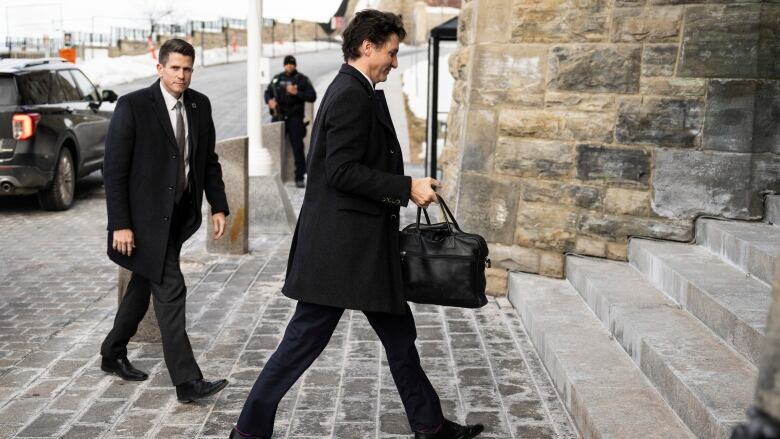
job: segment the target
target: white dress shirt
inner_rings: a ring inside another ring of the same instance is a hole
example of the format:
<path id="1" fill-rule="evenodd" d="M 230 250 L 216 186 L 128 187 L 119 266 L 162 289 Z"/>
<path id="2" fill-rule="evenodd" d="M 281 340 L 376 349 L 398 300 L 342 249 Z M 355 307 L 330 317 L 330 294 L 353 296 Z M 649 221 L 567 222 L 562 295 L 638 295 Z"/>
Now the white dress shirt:
<path id="1" fill-rule="evenodd" d="M 185 179 L 189 174 L 189 134 L 187 114 L 182 94 L 178 99 L 169 93 L 160 81 L 160 86 L 165 103 L 171 122 L 174 134 L 174 137 L 177 129 L 176 103 L 181 100 L 182 104 L 181 111 L 184 123 L 185 135 L 185 150 L 184 154 L 185 174 Z"/>
<path id="2" fill-rule="evenodd" d="M 375 89 L 375 85 L 371 79 L 361 70 L 358 68 L 354 66 L 352 66 L 356 69 L 364 76 L 372 87 L 373 88 Z"/>

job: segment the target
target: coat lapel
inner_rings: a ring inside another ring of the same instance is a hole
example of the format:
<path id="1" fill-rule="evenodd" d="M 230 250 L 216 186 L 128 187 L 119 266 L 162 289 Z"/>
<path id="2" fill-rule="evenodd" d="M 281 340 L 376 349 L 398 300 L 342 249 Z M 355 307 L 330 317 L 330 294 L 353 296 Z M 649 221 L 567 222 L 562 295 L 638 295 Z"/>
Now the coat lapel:
<path id="1" fill-rule="evenodd" d="M 197 124 L 198 110 L 196 104 L 192 98 L 191 94 L 185 91 L 184 100 L 184 105 L 186 109 L 187 118 L 187 122 L 189 133 L 190 162 L 192 165 L 198 146 L 198 133 Z"/>
<path id="2" fill-rule="evenodd" d="M 384 125 L 395 135 L 396 135 L 392 121 L 389 114 L 389 110 L 386 101 L 385 95 L 383 90 L 377 90 L 375 93 L 376 98 L 375 103 L 375 113 L 379 121 Z"/>
<path id="3" fill-rule="evenodd" d="M 150 91 L 154 102 L 153 109 L 156 114 L 156 118 L 161 125 L 169 141 L 169 145 L 175 150 L 178 150 L 178 148 L 170 119 L 160 87 L 158 79 L 150 88 Z"/>

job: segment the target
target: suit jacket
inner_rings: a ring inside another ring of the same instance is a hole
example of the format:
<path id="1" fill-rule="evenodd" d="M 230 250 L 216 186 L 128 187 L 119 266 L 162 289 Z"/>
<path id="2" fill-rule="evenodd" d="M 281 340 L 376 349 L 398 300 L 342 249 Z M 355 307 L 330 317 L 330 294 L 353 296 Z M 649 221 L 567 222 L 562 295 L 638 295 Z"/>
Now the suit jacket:
<path id="1" fill-rule="evenodd" d="M 351 309 L 402 314 L 406 311 L 398 246 L 399 206 L 408 204 L 412 178 L 403 175 L 403 161 L 400 148 L 383 93 L 377 92 L 360 72 L 351 66 L 344 64 L 324 95 L 313 126 L 308 162 L 308 180 L 306 192 L 293 239 L 283 293 L 288 297 L 305 302 Z"/>
<path id="2" fill-rule="evenodd" d="M 202 221 L 200 208 L 204 191 L 213 213 L 220 212 L 229 213 L 220 164 L 215 149 L 215 132 L 209 99 L 205 95 L 189 89 L 184 92 L 184 104 L 187 114 L 189 134 L 189 189 L 194 207 L 189 218 L 185 218 L 179 230 L 171 231 L 171 225 L 178 172 L 178 150 L 173 129 L 158 80 L 148 88 L 129 93 L 118 100 L 107 133 L 104 164 L 104 175 L 108 220 L 108 256 L 114 262 L 157 283 L 162 279 L 166 247 L 170 233 L 178 233 L 179 244 L 183 242 L 198 229 Z M 132 228 L 136 246 L 131 256 L 125 256 L 112 249 L 113 230 Z"/>

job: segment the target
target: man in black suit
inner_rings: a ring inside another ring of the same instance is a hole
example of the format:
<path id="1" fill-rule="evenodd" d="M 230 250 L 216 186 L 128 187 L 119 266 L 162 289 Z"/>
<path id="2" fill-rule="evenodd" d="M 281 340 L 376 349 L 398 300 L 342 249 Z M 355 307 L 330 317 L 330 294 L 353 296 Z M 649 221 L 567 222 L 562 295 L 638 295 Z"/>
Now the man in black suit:
<path id="1" fill-rule="evenodd" d="M 424 208 L 434 200 L 437 181 L 430 178 L 416 179 L 404 175 L 401 151 L 383 93 L 374 89 L 375 84 L 386 80 L 391 70 L 397 67 L 397 53 L 405 32 L 399 16 L 374 10 L 364 10 L 355 15 L 343 33 L 344 64 L 324 96 L 314 124 L 309 159 L 309 182 L 293 239 L 283 293 L 299 301 L 280 344 L 263 369 L 248 397 L 231 438 L 249 437 L 271 439 L 276 409 L 283 396 L 325 348 L 344 310 L 362 310 L 385 348 L 389 366 L 406 411 L 410 426 L 417 439 L 465 439 L 477 436 L 483 429 L 482 425 L 461 426 L 444 418 L 438 396 L 422 368 L 415 344 L 416 330 L 413 316 L 404 296 L 398 244 L 399 207 L 411 201 Z"/>
<path id="2" fill-rule="evenodd" d="M 215 134 L 209 98 L 188 88 L 193 73 L 194 49 L 187 41 L 172 39 L 161 45 L 157 68 L 159 80 L 149 87 L 123 96 L 117 103 L 107 134 L 104 169 L 108 222 L 108 256 L 112 261 L 132 271 L 132 276 L 116 315 L 113 328 L 106 337 L 101 348 L 101 369 L 127 380 L 146 380 L 147 374 L 133 367 L 127 359 L 127 344 L 147 311 L 151 293 L 160 329 L 165 361 L 179 401 L 187 402 L 214 394 L 227 385 L 227 380 L 205 381 L 196 362 L 185 328 L 186 287 L 179 265 L 179 256 L 183 242 L 200 227 L 203 192 L 212 208 L 213 239 L 219 239 L 224 232 L 228 209 L 221 169 L 215 149 Z"/>

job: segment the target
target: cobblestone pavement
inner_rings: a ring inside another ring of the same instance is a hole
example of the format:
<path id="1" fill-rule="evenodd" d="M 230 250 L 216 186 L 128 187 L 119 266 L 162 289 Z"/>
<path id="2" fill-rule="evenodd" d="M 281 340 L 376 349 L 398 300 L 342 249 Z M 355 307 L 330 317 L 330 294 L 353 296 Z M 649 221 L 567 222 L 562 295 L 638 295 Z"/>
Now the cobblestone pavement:
<path id="1" fill-rule="evenodd" d="M 189 288 L 187 308 L 188 332 L 206 378 L 228 377 L 231 385 L 215 397 L 193 404 L 178 404 L 162 359 L 161 345 L 132 343 L 128 353 L 135 365 L 150 373 L 150 379 L 140 383 L 125 382 L 99 371 L 99 344 L 110 327 L 116 308 L 116 267 L 105 258 L 105 204 L 100 178 L 94 177 L 79 185 L 77 202 L 70 211 L 57 213 L 39 211 L 33 199 L 0 199 L 0 438 L 23 437 L 109 438 L 118 437 L 159 437 L 164 438 L 227 437 L 249 390 L 264 363 L 277 345 L 295 304 L 280 294 L 290 241 L 287 235 L 258 235 L 251 240 L 251 255 L 224 256 L 205 253 L 203 230 L 187 243 L 182 255 L 182 265 Z M 497 299 L 478 311 L 414 305 L 419 348 L 424 366 L 441 397 L 446 415 L 455 420 L 486 423 L 485 438 L 577 438 L 576 434 L 514 310 L 506 299 Z M 280 404 L 275 438 L 307 437 L 366 438 L 409 437 L 410 431 L 379 342 L 361 312 L 346 312 L 326 351 Z M 301 193 L 290 187 L 293 203 L 300 203 Z"/>

